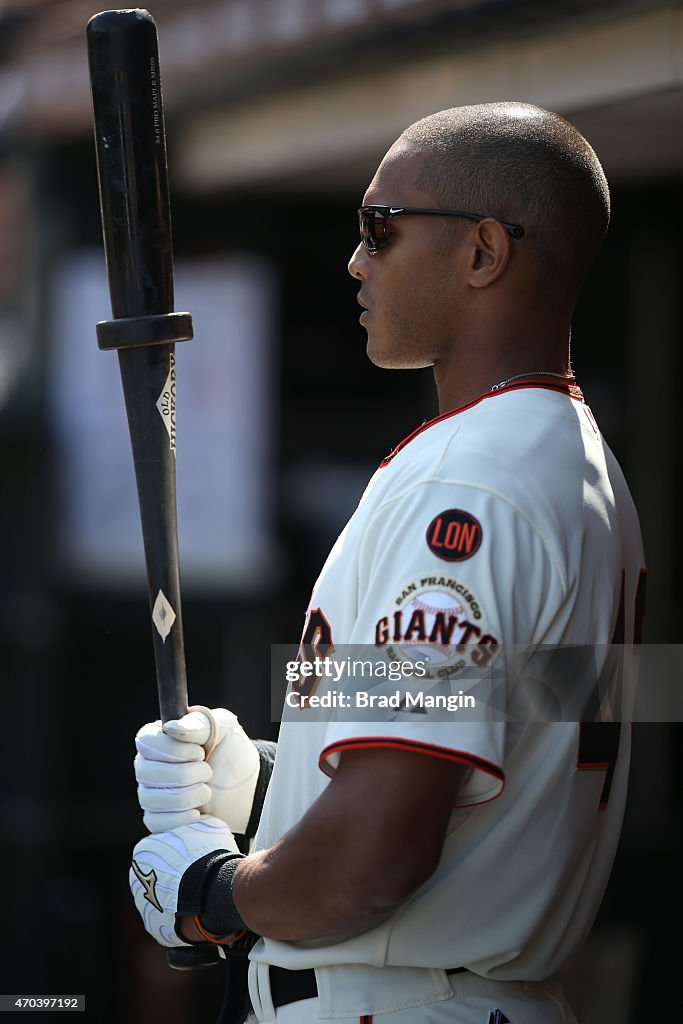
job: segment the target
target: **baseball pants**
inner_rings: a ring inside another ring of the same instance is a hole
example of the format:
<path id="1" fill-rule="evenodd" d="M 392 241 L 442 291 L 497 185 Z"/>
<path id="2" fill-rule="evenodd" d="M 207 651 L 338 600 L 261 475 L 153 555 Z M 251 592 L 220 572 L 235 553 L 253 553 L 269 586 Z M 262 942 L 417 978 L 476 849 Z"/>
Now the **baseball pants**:
<path id="1" fill-rule="evenodd" d="M 578 1024 L 564 997 L 561 986 L 555 983 L 493 982 L 466 972 L 449 978 L 454 995 L 451 999 L 373 1016 L 323 1018 L 343 1024 L 489 1024 L 492 1012 L 498 1011 L 512 1024 Z M 273 1020 L 278 1024 L 316 1024 L 322 1019 L 318 1015 L 318 1000 L 314 998 L 288 1004 L 277 1009 L 274 1017 L 257 1016 L 252 1011 L 245 1024 L 265 1024 Z"/>

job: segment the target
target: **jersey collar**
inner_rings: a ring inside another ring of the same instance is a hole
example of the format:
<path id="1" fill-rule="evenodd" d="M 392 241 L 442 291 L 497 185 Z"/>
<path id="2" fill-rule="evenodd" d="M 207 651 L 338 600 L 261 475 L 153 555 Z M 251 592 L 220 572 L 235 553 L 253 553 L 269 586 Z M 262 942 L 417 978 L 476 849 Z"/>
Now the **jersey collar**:
<path id="1" fill-rule="evenodd" d="M 526 388 L 539 388 L 559 392 L 584 403 L 584 396 L 578 385 L 574 382 L 551 381 L 529 375 L 529 376 L 510 383 L 492 391 L 488 391 L 466 404 L 446 412 L 426 421 L 414 430 L 398 444 L 380 463 L 380 468 L 385 466 L 404 448 L 419 435 L 432 426 L 472 408 L 481 402 L 509 392 Z"/>

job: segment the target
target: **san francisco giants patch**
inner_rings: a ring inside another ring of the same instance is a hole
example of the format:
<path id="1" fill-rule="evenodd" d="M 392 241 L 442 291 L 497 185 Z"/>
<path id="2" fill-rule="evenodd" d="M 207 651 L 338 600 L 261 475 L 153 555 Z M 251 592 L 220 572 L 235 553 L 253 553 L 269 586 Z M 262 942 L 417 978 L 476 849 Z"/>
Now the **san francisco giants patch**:
<path id="1" fill-rule="evenodd" d="M 424 575 L 409 582 L 394 599 L 393 608 L 378 620 L 375 627 L 375 647 L 386 649 L 387 656 L 393 659 L 407 658 L 427 663 L 427 678 L 451 676 L 464 669 L 472 667 L 484 668 L 492 661 L 499 645 L 497 637 L 488 629 L 481 602 L 464 583 L 451 576 Z"/>
<path id="2" fill-rule="evenodd" d="M 466 511 L 457 509 L 448 509 L 440 513 L 432 521 L 427 529 L 426 538 L 430 550 L 438 557 L 451 562 L 462 561 L 474 555 L 479 548 L 482 540 L 482 526 L 475 517 Z"/>

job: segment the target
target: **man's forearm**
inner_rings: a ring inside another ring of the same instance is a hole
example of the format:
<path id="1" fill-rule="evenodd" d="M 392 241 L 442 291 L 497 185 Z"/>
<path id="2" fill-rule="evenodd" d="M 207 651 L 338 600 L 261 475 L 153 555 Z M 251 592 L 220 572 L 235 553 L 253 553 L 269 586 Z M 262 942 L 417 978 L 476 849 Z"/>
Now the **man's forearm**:
<path id="1" fill-rule="evenodd" d="M 366 931 L 385 918 L 394 908 L 393 904 L 379 903 L 372 899 L 364 887 L 353 882 L 348 867 L 329 865 L 327 870 L 312 870 L 310 850 L 308 860 L 303 860 L 285 843 L 280 843 L 269 849 L 257 852 L 244 859 L 236 870 L 233 882 L 233 895 L 237 908 L 247 924 L 256 933 L 280 940 L 306 940 L 338 938 Z"/>

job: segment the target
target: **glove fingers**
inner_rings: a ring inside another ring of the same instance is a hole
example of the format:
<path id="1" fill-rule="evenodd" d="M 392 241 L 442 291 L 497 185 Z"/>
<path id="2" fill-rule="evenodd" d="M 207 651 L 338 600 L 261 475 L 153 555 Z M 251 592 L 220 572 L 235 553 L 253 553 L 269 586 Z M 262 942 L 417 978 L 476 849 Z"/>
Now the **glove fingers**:
<path id="1" fill-rule="evenodd" d="M 135 770 L 141 806 L 147 814 L 179 814 L 198 807 L 216 814 L 220 820 L 227 821 L 236 832 L 244 832 L 250 818 L 260 767 L 260 757 L 257 749 L 242 728 L 236 716 L 226 708 L 215 708 L 209 712 L 217 724 L 217 744 L 208 756 L 203 744 L 210 742 L 212 732 L 210 720 L 204 710 L 195 710 L 162 726 L 161 722 L 149 723 L 141 728 L 136 737 L 137 756 L 135 760 Z M 155 832 L 163 827 L 156 823 Z"/>
<path id="2" fill-rule="evenodd" d="M 197 808 L 188 810 L 175 812 L 156 812 L 146 811 L 143 816 L 143 823 L 150 833 L 155 834 L 162 832 L 166 832 L 184 825 L 188 825 L 194 822 L 198 822 L 200 818 L 200 812 Z"/>
<path id="3" fill-rule="evenodd" d="M 134 759 L 135 775 L 137 782 L 150 786 L 159 788 L 185 786 L 200 783 L 207 783 L 211 780 L 213 773 L 209 764 L 203 761 L 195 761 L 179 763 L 162 762 L 154 760 L 150 761 L 139 754 Z"/>
<path id="4" fill-rule="evenodd" d="M 202 746 L 207 742 L 212 730 L 212 726 L 206 716 L 198 711 L 193 711 L 177 720 L 170 720 L 164 724 L 163 729 L 165 734 L 183 743 L 193 743 Z"/>
<path id="5" fill-rule="evenodd" d="M 211 790 L 205 784 L 201 784 L 164 789 L 153 788 L 142 785 L 138 785 L 138 801 L 143 811 L 165 811 L 178 812 L 201 807 L 211 799 Z"/>
<path id="6" fill-rule="evenodd" d="M 135 742 L 137 751 L 148 760 L 172 763 L 180 763 L 190 761 L 204 761 L 204 750 L 201 745 L 190 742 L 182 742 L 162 732 L 159 726 L 156 732 L 140 730 L 136 737 Z"/>

